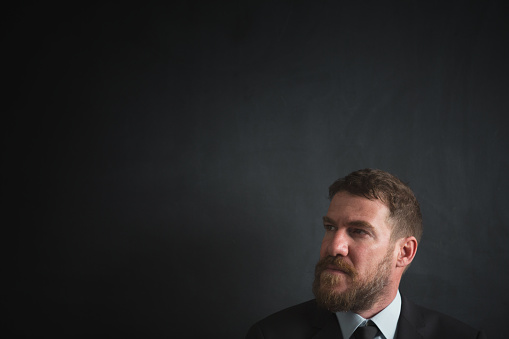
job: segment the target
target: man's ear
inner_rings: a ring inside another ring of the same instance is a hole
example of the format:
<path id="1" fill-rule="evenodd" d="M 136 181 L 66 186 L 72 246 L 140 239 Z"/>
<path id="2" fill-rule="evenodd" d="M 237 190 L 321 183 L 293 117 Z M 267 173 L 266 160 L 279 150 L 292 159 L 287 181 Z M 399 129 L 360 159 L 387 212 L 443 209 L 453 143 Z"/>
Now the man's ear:
<path id="1" fill-rule="evenodd" d="M 418 244 L 416 238 L 413 236 L 409 236 L 411 237 L 402 238 L 397 241 L 398 254 L 397 258 L 396 267 L 406 267 L 411 263 L 415 256 L 417 250 Z"/>

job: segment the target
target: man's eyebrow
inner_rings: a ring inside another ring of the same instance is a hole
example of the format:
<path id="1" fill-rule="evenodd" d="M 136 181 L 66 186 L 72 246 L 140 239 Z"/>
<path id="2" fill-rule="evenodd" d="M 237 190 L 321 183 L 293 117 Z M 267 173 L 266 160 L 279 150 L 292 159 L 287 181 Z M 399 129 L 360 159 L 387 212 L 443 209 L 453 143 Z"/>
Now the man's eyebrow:
<path id="1" fill-rule="evenodd" d="M 330 218 L 326 216 L 323 216 L 323 223 L 335 224 L 335 222 Z"/>
<path id="2" fill-rule="evenodd" d="M 347 223 L 348 227 L 349 226 L 359 227 L 367 229 L 374 229 L 374 227 L 368 222 L 361 220 L 354 220 Z M 333 220 L 327 216 L 324 216 L 323 219 L 323 223 L 326 224 L 335 224 L 334 220 Z"/>
<path id="3" fill-rule="evenodd" d="M 368 222 L 361 220 L 355 220 L 348 222 L 348 225 L 351 226 L 364 228 L 369 229 L 374 229 L 374 227 Z"/>

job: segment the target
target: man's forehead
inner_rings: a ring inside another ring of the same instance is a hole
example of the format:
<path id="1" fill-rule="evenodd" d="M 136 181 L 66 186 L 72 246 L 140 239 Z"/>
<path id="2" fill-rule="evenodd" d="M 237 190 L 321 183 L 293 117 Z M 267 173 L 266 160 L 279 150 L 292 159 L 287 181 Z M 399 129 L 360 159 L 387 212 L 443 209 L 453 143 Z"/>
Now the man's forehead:
<path id="1" fill-rule="evenodd" d="M 375 222 L 388 222 L 390 212 L 388 207 L 384 203 L 379 200 L 373 200 L 342 191 L 335 194 L 332 200 L 331 200 L 327 214 L 323 219 L 332 222 L 339 218 L 344 222 L 349 222 L 357 220 L 364 220 L 370 223 Z"/>

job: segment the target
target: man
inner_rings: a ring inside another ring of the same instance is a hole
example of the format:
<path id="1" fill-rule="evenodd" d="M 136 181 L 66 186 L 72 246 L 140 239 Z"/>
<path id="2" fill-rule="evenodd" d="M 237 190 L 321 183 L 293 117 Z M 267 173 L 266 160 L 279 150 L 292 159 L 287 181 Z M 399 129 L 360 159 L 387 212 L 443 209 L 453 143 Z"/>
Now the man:
<path id="1" fill-rule="evenodd" d="M 387 339 L 426 338 L 485 338 L 484 334 L 453 318 L 415 305 L 400 294 L 398 289 L 401 278 L 415 256 L 422 233 L 422 218 L 419 205 L 411 189 L 392 174 L 379 170 L 363 169 L 335 181 L 329 188 L 330 205 L 327 214 L 323 218 L 325 232 L 320 251 L 320 259 L 316 266 L 313 290 L 316 299 L 292 307 L 274 314 L 253 325 L 246 338 L 383 338 Z"/>

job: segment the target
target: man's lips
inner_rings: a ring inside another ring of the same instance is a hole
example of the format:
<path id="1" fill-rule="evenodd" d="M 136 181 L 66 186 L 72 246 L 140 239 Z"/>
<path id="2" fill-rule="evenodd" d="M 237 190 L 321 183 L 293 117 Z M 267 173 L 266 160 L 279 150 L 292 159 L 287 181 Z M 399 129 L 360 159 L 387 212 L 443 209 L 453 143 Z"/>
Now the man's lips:
<path id="1" fill-rule="evenodd" d="M 338 267 L 329 265 L 326 269 L 329 271 L 331 271 L 337 273 L 341 273 L 346 274 L 346 272 L 345 272 L 339 268 Z"/>

